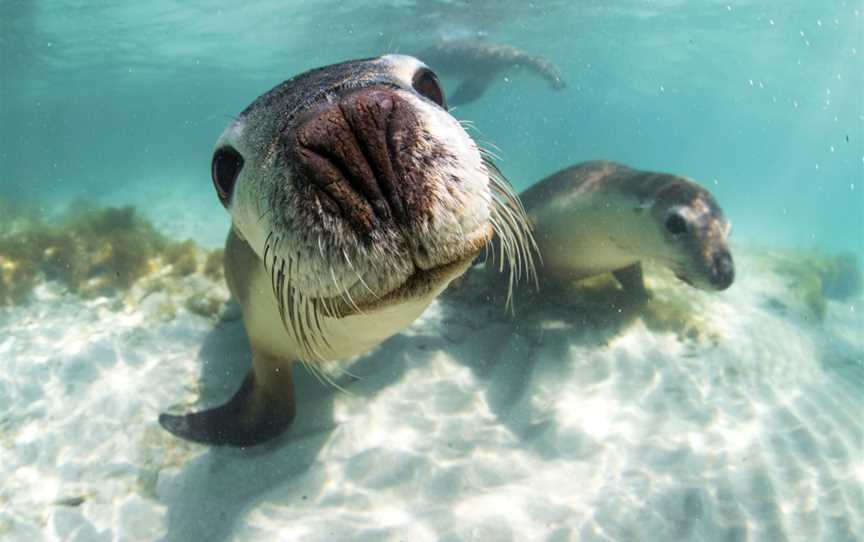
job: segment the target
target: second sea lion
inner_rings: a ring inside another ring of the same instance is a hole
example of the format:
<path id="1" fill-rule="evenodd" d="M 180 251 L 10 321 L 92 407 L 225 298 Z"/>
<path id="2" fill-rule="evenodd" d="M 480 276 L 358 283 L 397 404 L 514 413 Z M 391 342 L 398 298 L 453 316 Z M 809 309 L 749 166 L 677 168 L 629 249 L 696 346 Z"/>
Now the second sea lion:
<path id="1" fill-rule="evenodd" d="M 644 291 L 641 262 L 652 261 L 673 271 L 678 278 L 693 287 L 709 290 L 725 290 L 734 281 L 734 265 L 727 241 L 731 226 L 712 194 L 697 183 L 680 176 L 638 170 L 611 161 L 593 161 L 572 166 L 541 180 L 522 193 L 520 197 L 530 220 L 543 265 L 538 268 L 541 288 L 558 281 L 571 281 L 611 271 L 625 289 L 637 294 Z"/>
<path id="2" fill-rule="evenodd" d="M 452 75 L 461 79 L 461 83 L 451 94 L 449 98 L 451 105 L 463 105 L 479 99 L 498 76 L 507 70 L 521 68 L 546 80 L 554 90 L 561 90 L 566 86 L 557 67 L 549 59 L 527 53 L 510 45 L 472 40 L 446 40 L 426 49 L 419 56 L 433 67 L 446 75 Z"/>

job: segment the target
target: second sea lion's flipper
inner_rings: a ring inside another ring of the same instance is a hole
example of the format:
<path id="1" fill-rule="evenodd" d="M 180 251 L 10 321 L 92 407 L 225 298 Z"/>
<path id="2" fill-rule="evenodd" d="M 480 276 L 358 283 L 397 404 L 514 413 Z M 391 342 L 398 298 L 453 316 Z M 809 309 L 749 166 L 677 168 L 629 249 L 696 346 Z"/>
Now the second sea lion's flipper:
<path id="1" fill-rule="evenodd" d="M 612 271 L 613 276 L 621 285 L 624 291 L 636 297 L 649 298 L 650 294 L 645 287 L 641 263 L 638 262 L 632 265 Z"/>
<path id="2" fill-rule="evenodd" d="M 474 101 L 478 99 L 484 94 L 492 79 L 486 77 L 474 76 L 463 81 L 447 99 L 450 106 L 457 106 L 466 104 Z"/>
<path id="3" fill-rule="evenodd" d="M 253 359 L 253 368 L 246 376 L 240 388 L 228 402 L 218 407 L 183 415 L 160 414 L 159 422 L 166 430 L 179 437 L 204 444 L 242 447 L 253 446 L 272 439 L 283 433 L 290 426 L 295 414 L 295 398 L 290 366 L 274 372 L 268 364 L 255 364 Z M 262 379 L 260 373 L 262 369 L 270 371 L 264 375 L 265 382 L 259 383 Z"/>

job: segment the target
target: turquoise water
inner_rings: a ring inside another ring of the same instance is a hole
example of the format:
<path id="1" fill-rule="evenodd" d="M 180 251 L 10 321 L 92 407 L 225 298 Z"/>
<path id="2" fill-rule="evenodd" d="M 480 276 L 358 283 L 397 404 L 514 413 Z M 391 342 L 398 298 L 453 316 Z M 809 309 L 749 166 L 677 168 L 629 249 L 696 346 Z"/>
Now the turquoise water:
<path id="1" fill-rule="evenodd" d="M 569 86 L 564 93 L 552 93 L 541 80 L 517 75 L 494 86 L 484 99 L 454 112 L 458 117 L 473 120 L 485 139 L 499 146 L 504 172 L 521 188 L 562 167 L 585 159 L 614 159 L 643 168 L 680 172 L 710 185 L 735 222 L 735 236 L 799 246 L 860 249 L 864 235 L 862 183 L 864 170 L 862 2 L 702 2 L 698 7 L 679 2 L 473 3 L 469 9 L 459 2 L 342 4 L 258 3 L 252 8 L 205 3 L 156 3 L 149 7 L 105 4 L 10 1 L 2 6 L 3 140 L 4 188 L 39 200 L 120 191 L 136 183 L 206 183 L 211 146 L 229 118 L 266 89 L 300 71 L 336 61 L 391 52 L 414 52 L 441 38 L 487 36 L 554 60 Z"/>
<path id="2" fill-rule="evenodd" d="M 412 327 L 357 363 L 339 382 L 349 395 L 321 386 L 309 375 L 295 377 L 302 403 L 296 427 L 277 447 L 252 452 L 212 451 L 179 441 L 160 429 L 155 417 L 171 407 L 230 396 L 248 365 L 248 348 L 238 316 L 198 314 L 186 298 L 228 298 L 224 285 L 192 279 L 143 282 L 126 293 L 81 297 L 46 276 L 21 303 L 0 306 L 0 510 L 0 539 L 25 540 L 861 540 L 864 473 L 864 298 L 861 293 L 814 308 L 806 285 L 777 270 L 777 262 L 815 253 L 864 255 L 864 1 L 673 1 L 669 0 L 316 2 L 98 2 L 2 0 L 0 15 L 0 210 L 27 208 L 49 218 L 69 207 L 132 205 L 170 237 L 220 247 L 230 222 L 209 180 L 213 145 L 229 121 L 259 95 L 296 73 L 334 62 L 389 53 L 414 54 L 443 39 L 477 39 L 512 45 L 557 64 L 567 87 L 559 92 L 527 72 L 503 72 L 481 99 L 450 111 L 473 125 L 470 134 L 500 157 L 498 166 L 518 190 L 578 161 L 605 159 L 691 177 L 711 190 L 732 222 L 737 283 L 723 293 L 704 293 L 661 279 L 650 282 L 660 300 L 691 303 L 687 330 L 663 322 L 601 330 L 572 324 L 568 307 L 552 306 L 537 320 L 509 322 L 491 307 L 434 306 Z M 452 92 L 459 79 L 440 69 L 445 89 Z M 0 281 L 10 268 L 0 251 Z"/>

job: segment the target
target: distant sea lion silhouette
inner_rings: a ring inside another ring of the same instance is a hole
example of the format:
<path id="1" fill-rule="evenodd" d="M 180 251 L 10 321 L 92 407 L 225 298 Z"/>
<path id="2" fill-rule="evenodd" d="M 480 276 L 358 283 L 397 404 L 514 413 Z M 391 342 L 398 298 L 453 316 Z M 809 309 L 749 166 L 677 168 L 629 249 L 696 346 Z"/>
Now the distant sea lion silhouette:
<path id="1" fill-rule="evenodd" d="M 531 55 L 510 45 L 470 40 L 446 40 L 428 48 L 417 56 L 443 74 L 451 74 L 462 79 L 461 83 L 449 97 L 449 104 L 454 105 L 463 105 L 479 99 L 496 78 L 504 71 L 520 67 L 548 81 L 554 90 L 561 90 L 566 86 L 557 67 L 548 59 L 538 56 Z"/>
<path id="2" fill-rule="evenodd" d="M 238 392 L 223 406 L 185 415 L 161 414 L 160 425 L 177 436 L 203 443 L 239 446 L 257 445 L 284 432 L 296 413 L 291 363 L 298 360 L 315 370 L 315 362 L 347 358 L 365 352 L 410 324 L 453 279 L 462 274 L 496 232 L 504 241 L 505 255 L 515 269 L 530 267 L 527 222 L 510 188 L 446 109 L 445 98 L 434 73 L 419 60 L 400 54 L 347 62 L 312 70 L 282 83 L 254 101 L 225 130 L 216 144 L 212 162 L 212 177 L 218 197 L 233 218 L 225 249 L 225 270 L 229 288 L 241 305 L 252 352 L 252 367 Z"/>
<path id="3" fill-rule="evenodd" d="M 541 288 L 557 281 L 571 281 L 611 271 L 624 288 L 635 293 L 644 292 L 641 262 L 649 260 L 671 269 L 679 279 L 694 287 L 709 290 L 725 290 L 734 281 L 734 264 L 727 242 L 730 224 L 711 193 L 691 180 L 670 174 L 641 171 L 610 161 L 593 161 L 572 166 L 541 180 L 523 192 L 520 197 L 531 222 L 543 264 L 538 270 Z"/>

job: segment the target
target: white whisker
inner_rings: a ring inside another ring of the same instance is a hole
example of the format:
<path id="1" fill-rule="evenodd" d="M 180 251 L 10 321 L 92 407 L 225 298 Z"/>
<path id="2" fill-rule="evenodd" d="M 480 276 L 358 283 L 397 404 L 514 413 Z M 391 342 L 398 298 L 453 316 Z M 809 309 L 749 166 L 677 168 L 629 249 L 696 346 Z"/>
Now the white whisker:
<path id="1" fill-rule="evenodd" d="M 534 253 L 539 254 L 525 210 L 510 184 L 497 167 L 488 157 L 488 153 L 482 152 L 481 156 L 487 169 L 493 199 L 490 222 L 497 235 L 498 243 L 497 251 L 492 251 L 492 258 L 499 257 L 497 264 L 499 272 L 503 272 L 505 261 L 509 270 L 507 282 L 508 288 L 505 307 L 513 313 L 513 292 L 516 285 L 523 277 L 534 282 L 535 288 L 539 289 L 539 280 L 536 273 Z"/>

